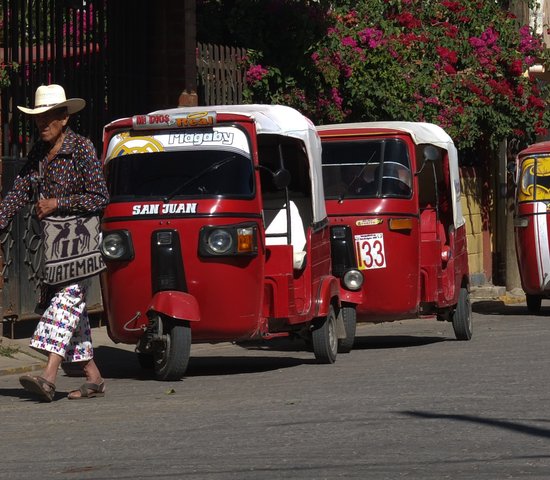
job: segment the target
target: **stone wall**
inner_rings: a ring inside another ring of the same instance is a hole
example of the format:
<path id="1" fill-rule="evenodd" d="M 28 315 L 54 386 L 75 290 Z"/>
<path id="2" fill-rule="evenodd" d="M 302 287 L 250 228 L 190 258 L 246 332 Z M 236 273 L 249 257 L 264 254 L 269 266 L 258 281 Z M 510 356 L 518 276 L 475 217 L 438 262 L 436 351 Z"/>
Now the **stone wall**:
<path id="1" fill-rule="evenodd" d="M 472 286 L 482 285 L 491 279 L 491 272 L 490 237 L 487 226 L 486 211 L 484 210 L 482 201 L 483 195 L 482 181 L 479 175 L 474 168 L 461 168 L 462 180 L 462 194 L 461 203 L 466 223 L 470 281 Z"/>

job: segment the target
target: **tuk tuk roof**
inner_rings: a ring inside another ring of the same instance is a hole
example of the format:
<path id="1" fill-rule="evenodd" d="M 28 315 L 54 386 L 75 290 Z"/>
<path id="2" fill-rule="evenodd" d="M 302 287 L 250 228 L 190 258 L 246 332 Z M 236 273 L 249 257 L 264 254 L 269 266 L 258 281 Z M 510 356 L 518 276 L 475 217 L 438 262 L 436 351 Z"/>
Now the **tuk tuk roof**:
<path id="1" fill-rule="evenodd" d="M 293 108 L 281 105 L 249 104 L 251 105 L 226 105 L 191 107 L 181 107 L 151 112 L 151 114 L 167 114 L 172 115 L 197 112 L 214 112 L 228 114 L 244 115 L 255 121 L 257 133 L 261 135 L 265 134 L 285 136 L 302 140 L 305 146 L 309 162 L 313 210 L 313 221 L 318 222 L 326 219 L 326 210 L 325 206 L 321 164 L 321 142 L 314 125 L 309 119 Z"/>
<path id="2" fill-rule="evenodd" d="M 550 154 L 550 141 L 544 141 L 536 143 L 530 145 L 518 153 L 518 157 L 524 157 L 529 155 L 544 154 Z"/>
<path id="3" fill-rule="evenodd" d="M 465 223 L 460 202 L 461 192 L 457 150 L 452 139 L 444 129 L 434 124 L 422 122 L 388 121 L 378 122 L 364 122 L 341 124 L 322 125 L 317 127 L 318 132 L 335 131 L 344 131 L 357 130 L 359 134 L 361 130 L 369 130 L 370 133 L 385 134 L 405 133 L 409 134 L 416 145 L 427 144 L 431 144 L 441 148 L 447 151 L 448 155 L 450 177 L 452 188 L 454 224 L 457 228 Z"/>
<path id="4" fill-rule="evenodd" d="M 422 122 L 388 121 L 379 122 L 363 122 L 340 124 L 325 125 L 317 126 L 317 131 L 340 130 L 365 130 L 363 129 L 376 130 L 379 134 L 404 132 L 410 134 L 415 144 L 432 144 L 440 147 L 446 150 L 449 144 L 454 145 L 453 141 L 444 129 L 434 124 Z"/>

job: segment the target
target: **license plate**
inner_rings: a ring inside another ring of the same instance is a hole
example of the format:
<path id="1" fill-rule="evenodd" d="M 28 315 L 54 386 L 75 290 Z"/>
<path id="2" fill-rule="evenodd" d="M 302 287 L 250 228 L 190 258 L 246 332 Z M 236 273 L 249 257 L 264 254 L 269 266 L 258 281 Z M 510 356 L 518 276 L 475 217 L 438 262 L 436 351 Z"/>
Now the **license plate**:
<path id="1" fill-rule="evenodd" d="M 358 266 L 359 270 L 386 268 L 386 260 L 384 244 L 384 237 L 383 233 L 373 233 L 369 234 L 355 235 L 355 247 Z"/>

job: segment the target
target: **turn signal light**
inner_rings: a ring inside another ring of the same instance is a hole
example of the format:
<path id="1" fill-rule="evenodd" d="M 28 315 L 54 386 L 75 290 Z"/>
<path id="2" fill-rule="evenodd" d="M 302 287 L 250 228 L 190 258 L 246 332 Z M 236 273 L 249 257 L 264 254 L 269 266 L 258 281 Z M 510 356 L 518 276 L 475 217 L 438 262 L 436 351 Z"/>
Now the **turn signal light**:
<path id="1" fill-rule="evenodd" d="M 237 228 L 237 249 L 238 253 L 251 252 L 255 251 L 254 240 L 254 231 L 252 227 L 247 228 Z"/>
<path id="2" fill-rule="evenodd" d="M 392 230 L 412 230 L 413 226 L 413 223 L 412 218 L 393 218 L 389 220 L 389 229 Z"/>

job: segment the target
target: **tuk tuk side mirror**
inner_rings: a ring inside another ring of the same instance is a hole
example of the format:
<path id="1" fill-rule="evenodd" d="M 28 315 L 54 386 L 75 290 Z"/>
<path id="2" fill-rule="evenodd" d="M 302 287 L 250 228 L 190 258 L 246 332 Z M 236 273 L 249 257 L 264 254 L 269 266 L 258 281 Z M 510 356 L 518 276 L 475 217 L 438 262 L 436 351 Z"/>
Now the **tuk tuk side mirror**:
<path id="1" fill-rule="evenodd" d="M 415 174 L 417 176 L 421 174 L 423 170 L 427 163 L 434 165 L 436 161 L 440 161 L 442 157 L 440 152 L 435 146 L 431 145 L 426 145 L 423 150 L 423 161 L 421 167 Z"/>
<path id="2" fill-rule="evenodd" d="M 289 186 L 291 179 L 291 175 L 289 171 L 283 168 L 282 168 L 273 173 L 273 183 L 277 189 L 281 190 L 286 188 Z"/>
<path id="3" fill-rule="evenodd" d="M 424 161 L 425 162 L 433 162 L 440 161 L 441 159 L 441 155 L 438 149 L 432 145 L 427 145 L 424 149 L 423 153 Z"/>

